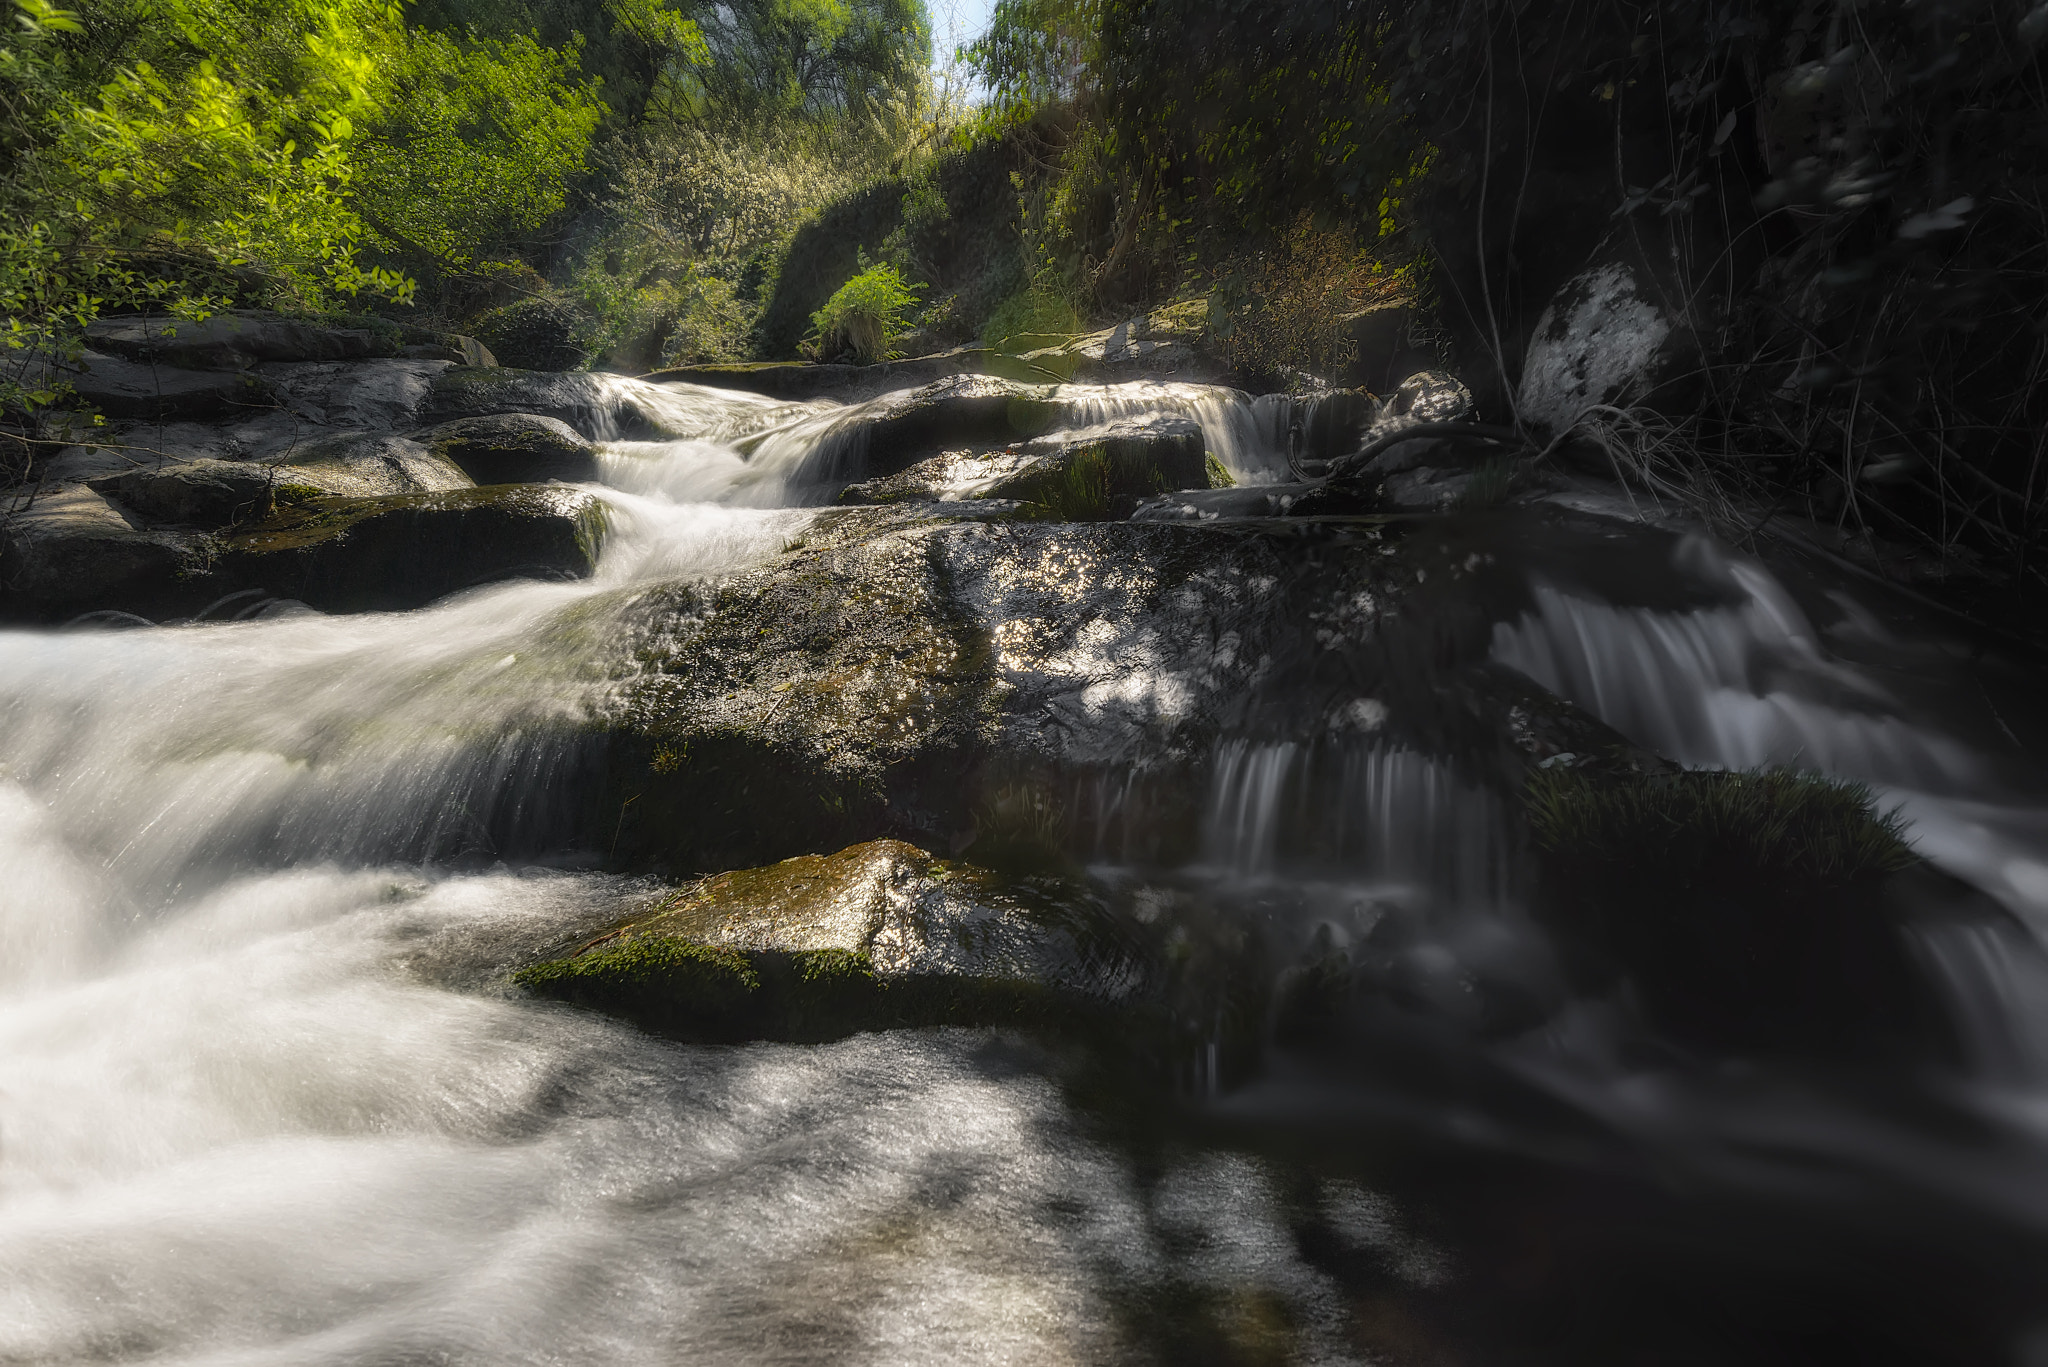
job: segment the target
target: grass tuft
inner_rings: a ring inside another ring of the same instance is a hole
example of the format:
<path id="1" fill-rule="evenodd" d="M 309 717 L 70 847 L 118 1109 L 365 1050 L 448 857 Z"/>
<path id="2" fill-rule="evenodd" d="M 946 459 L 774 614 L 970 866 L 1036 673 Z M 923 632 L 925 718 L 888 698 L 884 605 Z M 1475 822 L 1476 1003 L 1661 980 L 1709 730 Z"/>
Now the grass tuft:
<path id="1" fill-rule="evenodd" d="M 1536 845 L 1558 864 L 1600 877 L 1638 879 L 1676 887 L 1785 886 L 1832 887 L 1898 872 L 1918 861 L 1904 837 L 1904 822 L 1898 811 L 1878 812 L 1867 786 L 1784 769 L 1599 778 L 1569 768 L 1534 771 L 1524 794 Z"/>

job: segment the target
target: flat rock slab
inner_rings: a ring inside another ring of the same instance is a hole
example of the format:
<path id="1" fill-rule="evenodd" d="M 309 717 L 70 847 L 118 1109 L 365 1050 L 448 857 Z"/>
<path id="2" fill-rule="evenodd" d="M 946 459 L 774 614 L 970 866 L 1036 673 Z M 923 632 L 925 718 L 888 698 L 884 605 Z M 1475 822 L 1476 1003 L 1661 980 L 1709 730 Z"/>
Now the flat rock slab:
<path id="1" fill-rule="evenodd" d="M 177 532 L 139 528 L 96 492 L 78 484 L 43 499 L 12 516 L 0 531 L 0 615 L 16 620 L 63 622 L 90 612 L 111 612 L 151 618 L 187 608 L 189 577 L 203 571 L 203 538 Z"/>
<path id="2" fill-rule="evenodd" d="M 479 485 L 548 481 L 593 482 L 600 477 L 597 448 L 560 419 L 525 413 L 513 413 L 459 419 L 413 434 L 411 439 L 437 458 L 454 464 Z"/>
<path id="3" fill-rule="evenodd" d="M 459 590 L 515 578 L 576 579 L 594 573 L 606 528 L 605 506 L 593 495 L 572 489 L 534 485 L 500 485 L 447 492 L 356 499 L 318 498 L 285 507 L 267 521 L 224 538 L 208 578 L 222 593 L 253 588 L 327 612 L 396 611 L 418 607 Z"/>
<path id="4" fill-rule="evenodd" d="M 877 840 L 827 855 L 804 855 L 775 865 L 720 875 L 688 888 L 644 919 L 516 975 L 532 991 L 623 1015 L 664 1032 L 691 1037 L 820 1039 L 864 1029 L 935 1023 L 972 1024 L 1048 1018 L 1090 1004 L 1105 1005 L 1132 997 L 1143 981 L 1139 954 L 1100 901 L 1077 883 L 1045 878 L 1007 878 L 973 866 L 949 865 L 899 840 Z"/>
<path id="5" fill-rule="evenodd" d="M 109 417 L 155 421 L 220 418 L 276 406 L 274 391 L 263 379 L 247 373 L 194 370 L 129 360 L 89 351 L 82 358 L 83 370 L 51 372 L 50 379 L 68 384 L 83 406 Z"/>
<path id="6" fill-rule="evenodd" d="M 254 523 L 270 515 L 274 505 L 274 473 L 264 467 L 242 462 L 203 459 L 129 471 L 87 480 L 89 487 L 153 523 L 181 525 L 210 530 L 239 523 Z"/>
<path id="7" fill-rule="evenodd" d="M 87 341 L 94 349 L 130 359 L 201 370 L 231 371 L 247 369 L 259 363 L 361 360 L 396 354 L 399 334 L 395 325 L 382 335 L 370 329 L 333 326 L 259 310 L 233 310 L 195 321 L 157 315 L 118 316 L 98 319 L 87 328 Z"/>

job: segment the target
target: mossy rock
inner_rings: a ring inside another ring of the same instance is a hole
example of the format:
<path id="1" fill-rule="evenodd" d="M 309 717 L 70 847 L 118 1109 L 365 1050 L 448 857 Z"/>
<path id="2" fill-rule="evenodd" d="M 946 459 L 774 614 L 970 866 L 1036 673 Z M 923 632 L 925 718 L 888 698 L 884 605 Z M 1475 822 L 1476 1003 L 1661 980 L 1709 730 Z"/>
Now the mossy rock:
<path id="1" fill-rule="evenodd" d="M 1526 806 L 1542 869 L 1541 909 L 1561 935 L 1568 959 L 1585 976 L 1624 975 L 1651 1023 L 1683 1042 L 1721 1050 L 1812 1050 L 1866 1054 L 1943 1045 L 1941 1031 L 1903 935 L 1895 880 L 1924 873 L 1896 815 L 1882 812 L 1863 786 L 1794 771 L 1616 773 L 1560 765 L 1531 772 Z"/>
<path id="2" fill-rule="evenodd" d="M 1127 517 L 1145 500 L 1168 490 L 1209 488 L 1212 478 L 1201 428 L 1189 419 L 1171 419 L 1121 426 L 1061 445 L 1034 460 L 1030 466 L 992 484 L 985 492 L 986 497 L 1021 501 L 1037 516 L 1056 521 L 1102 521 Z"/>
<path id="3" fill-rule="evenodd" d="M 1003 878 L 986 870 L 946 864 L 903 842 L 884 840 L 712 878 L 686 889 L 650 915 L 567 957 L 522 969 L 515 981 L 539 994 L 600 1009 L 682 1038 L 821 1040 L 867 1029 L 915 1025 L 1049 1022 L 1063 1011 L 1105 1007 L 1134 994 L 1142 978 L 1137 954 L 1100 902 L 1077 883 Z"/>

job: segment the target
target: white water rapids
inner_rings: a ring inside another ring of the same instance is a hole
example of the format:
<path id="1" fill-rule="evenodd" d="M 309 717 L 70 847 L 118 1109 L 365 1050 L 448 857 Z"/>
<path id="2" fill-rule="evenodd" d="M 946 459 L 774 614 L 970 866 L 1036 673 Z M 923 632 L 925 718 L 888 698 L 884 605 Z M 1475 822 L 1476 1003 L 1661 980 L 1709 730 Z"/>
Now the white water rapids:
<path id="1" fill-rule="evenodd" d="M 263 620 L 136 632 L 9 630 L 0 642 L 0 1364 L 451 1364 L 713 1362 L 1068 1362 L 1117 1356 L 1108 1291 L 1159 1280 L 1272 1288 L 1325 1361 L 1345 1361 L 1328 1284 L 1293 1251 L 1263 1173 L 1237 1160 L 1198 1160 L 1141 1193 L 1124 1160 L 1079 1138 L 1054 1087 L 979 1034 L 889 1033 L 818 1047 L 676 1047 L 584 1013 L 438 985 L 408 965 L 537 927 L 603 922 L 641 889 L 616 878 L 541 870 L 458 873 L 409 861 L 499 805 L 542 800 L 551 757 L 521 739 L 528 722 L 583 706 L 593 643 L 635 584 L 727 572 L 777 551 L 809 515 L 792 480 L 842 413 L 680 388 L 643 393 L 678 439 L 611 445 L 605 461 L 616 527 L 594 581 L 481 588 L 416 613 L 338 617 L 274 612 Z M 1414 1258 L 1383 1217 L 1357 1237 L 1394 1258 Z M 1228 424 L 1240 403 L 1198 392 L 1196 416 Z M 1333 1187 L 1333 1220 L 1368 1197 Z M 1186 412 L 1189 395 L 1147 401 Z"/>

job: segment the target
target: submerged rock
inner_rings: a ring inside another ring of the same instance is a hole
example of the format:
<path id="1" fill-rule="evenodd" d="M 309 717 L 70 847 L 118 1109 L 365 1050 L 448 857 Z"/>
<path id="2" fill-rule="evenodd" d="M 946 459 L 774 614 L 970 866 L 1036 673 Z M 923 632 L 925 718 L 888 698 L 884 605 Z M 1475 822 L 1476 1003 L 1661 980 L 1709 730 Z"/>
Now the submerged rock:
<path id="1" fill-rule="evenodd" d="M 207 529 L 258 521 L 270 515 L 274 505 L 274 472 L 254 464 L 216 460 L 196 460 L 89 479 L 88 486 L 152 522 L 183 525 Z"/>
<path id="2" fill-rule="evenodd" d="M 1137 956 L 1101 903 L 1079 886 L 1057 880 L 1008 878 L 969 866 L 950 866 L 905 843 L 880 839 L 827 856 L 805 855 L 771 866 L 720 875 L 683 891 L 651 914 L 564 957 L 523 969 L 515 980 L 537 993 L 620 1014 L 657 1030 L 686 1037 L 826 1039 L 860 1030 L 905 1025 L 1032 1020 L 1129 997 L 1141 980 Z"/>
<path id="3" fill-rule="evenodd" d="M 411 438 L 433 455 L 456 465 L 479 485 L 546 481 L 589 482 L 599 479 L 597 448 L 561 420 L 522 412 L 460 419 L 413 434 Z"/>

